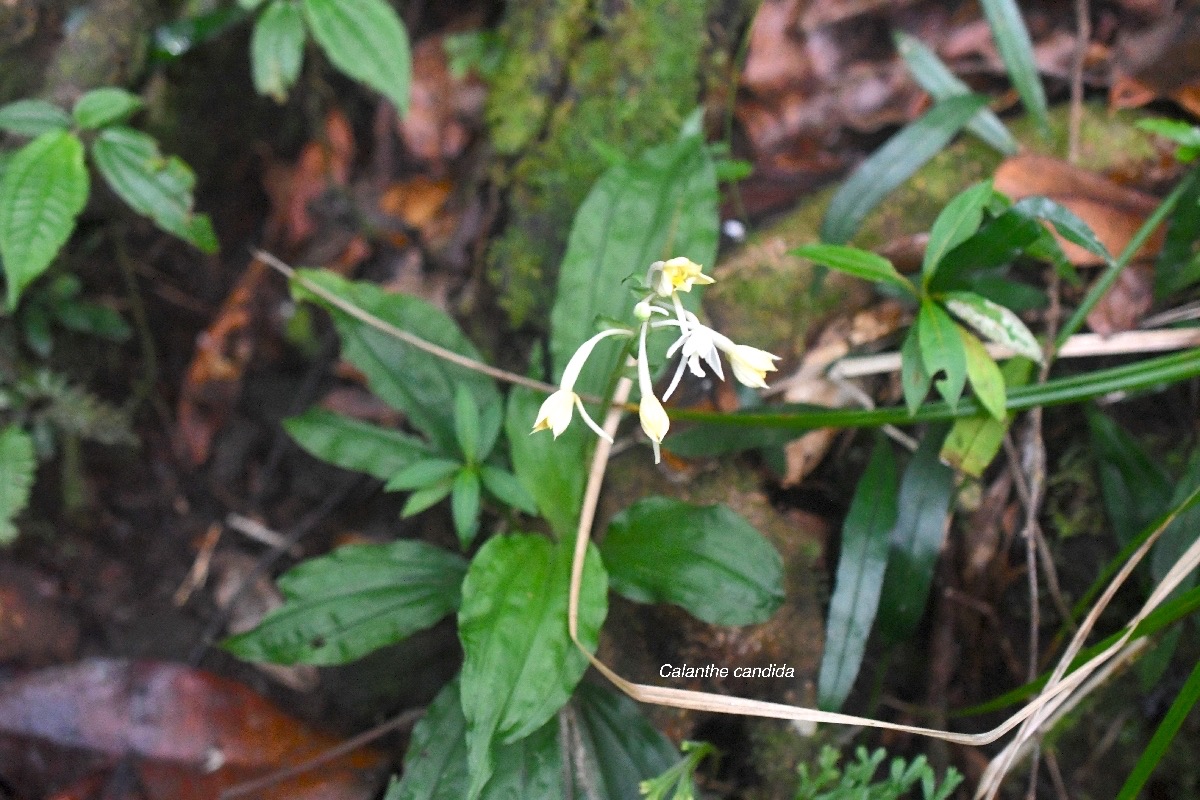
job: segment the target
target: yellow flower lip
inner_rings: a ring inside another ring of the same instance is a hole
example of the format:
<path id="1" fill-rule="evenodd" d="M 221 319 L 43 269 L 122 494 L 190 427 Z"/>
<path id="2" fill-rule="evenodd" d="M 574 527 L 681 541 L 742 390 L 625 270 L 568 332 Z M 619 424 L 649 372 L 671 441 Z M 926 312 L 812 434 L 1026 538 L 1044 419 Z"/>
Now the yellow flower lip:
<path id="1" fill-rule="evenodd" d="M 715 279 L 702 273 L 703 267 L 684 257 L 676 257 L 663 262 L 657 262 L 658 270 L 658 276 L 654 285 L 655 293 L 662 297 L 668 297 L 677 292 L 690 292 L 694 284 L 706 285 L 714 283 Z"/>

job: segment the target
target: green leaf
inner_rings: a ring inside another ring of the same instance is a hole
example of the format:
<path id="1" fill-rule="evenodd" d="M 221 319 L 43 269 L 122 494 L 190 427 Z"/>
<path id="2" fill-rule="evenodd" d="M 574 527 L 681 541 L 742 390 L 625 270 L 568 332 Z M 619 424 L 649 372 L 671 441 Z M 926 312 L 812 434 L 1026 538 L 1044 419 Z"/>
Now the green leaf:
<path id="1" fill-rule="evenodd" d="M 1033 116 L 1044 135 L 1049 135 L 1049 122 L 1046 98 L 1035 61 L 1032 43 L 1015 0 L 980 0 L 989 23 L 1001 58 L 1005 64 L 1010 78 L 1028 112 Z"/>
<path id="2" fill-rule="evenodd" d="M 940 445 L 945 437 L 946 427 L 940 426 L 927 431 L 905 470 L 899 486 L 897 520 L 890 534 L 890 550 L 880 597 L 878 624 L 880 631 L 894 643 L 913 637 L 924 612 L 937 561 L 946 532 L 955 485 L 953 470 L 939 460 Z"/>
<path id="3" fill-rule="evenodd" d="M 946 289 L 966 288 L 964 283 L 970 274 L 1010 264 L 1026 251 L 1028 247 L 1044 237 L 1054 241 L 1048 232 L 1036 218 L 1010 208 L 988 222 L 974 235 L 945 254 L 936 273 L 928 284 L 930 292 Z"/>
<path id="4" fill-rule="evenodd" d="M 467 798 L 477 798 L 496 766 L 495 745 L 514 743 L 541 727 L 567 701 L 589 663 L 568 638 L 567 619 L 572 543 L 555 544 L 540 536 L 520 534 L 490 538 L 475 556 L 462 587 L 463 599 L 458 621 L 463 650 L 462 691 L 463 709 L 468 721 L 467 745 L 471 779 Z M 579 636 L 584 645 L 594 650 L 607 609 L 607 581 L 601 560 L 592 546 L 585 560 L 579 610 Z"/>
<path id="5" fill-rule="evenodd" d="M 914 297 L 916 293 L 912 283 L 897 272 L 889 260 L 876 254 L 856 248 L 834 244 L 809 244 L 790 251 L 790 255 L 808 259 L 818 264 L 850 274 L 869 281 L 886 283 L 901 289 Z"/>
<path id="6" fill-rule="evenodd" d="M 32 438 L 17 425 L 12 424 L 0 431 L 0 544 L 10 544 L 19 533 L 12 520 L 27 506 L 37 466 Z"/>
<path id="7" fill-rule="evenodd" d="M 877 612 L 881 589 L 889 554 L 889 533 L 896 523 L 897 513 L 896 467 L 890 443 L 878 436 L 870 461 L 857 487 L 842 529 L 842 546 L 826 629 L 826 643 L 818 678 L 818 701 L 820 709 L 833 711 L 839 709 L 848 695 L 858 674 L 869 634 Z"/>
<path id="8" fill-rule="evenodd" d="M 910 414 L 915 414 L 928 394 L 932 380 L 931 374 L 926 370 L 920 348 L 918 326 L 914 324 L 907 333 L 901 349 L 901 382 L 906 405 Z"/>
<path id="9" fill-rule="evenodd" d="M 1100 482 L 1101 493 L 1113 531 L 1118 542 L 1123 545 L 1167 507 L 1172 493 L 1172 484 L 1163 469 L 1153 461 L 1139 443 L 1106 415 L 1089 405 L 1085 409 Z"/>
<path id="10" fill-rule="evenodd" d="M 488 465 L 482 465 L 480 472 L 484 488 L 496 498 L 506 504 L 529 515 L 536 515 L 538 510 L 536 501 L 515 475 L 502 469 Z"/>
<path id="11" fill-rule="evenodd" d="M 966 358 L 958 327 L 940 306 L 926 297 L 921 303 L 916 326 L 922 363 L 927 373 L 932 377 L 943 371 L 946 377 L 934 381 L 936 388 L 952 409 L 956 406 L 966 383 Z"/>
<path id="12" fill-rule="evenodd" d="M 1007 308 L 971 292 L 947 292 L 941 297 L 948 310 L 981 334 L 984 338 L 1008 348 L 1017 354 L 1039 363 L 1043 360 L 1042 350 L 1037 340 L 1017 315 Z"/>
<path id="13" fill-rule="evenodd" d="M 366 473 L 386 482 L 399 472 L 417 461 L 428 458 L 430 452 L 426 444 L 417 438 L 397 431 L 376 426 L 318 408 L 312 408 L 300 415 L 283 421 L 284 429 L 302 448 L 314 456 L 344 469 Z"/>
<path id="14" fill-rule="evenodd" d="M 105 87 L 86 92 L 74 105 L 72 116 L 79 127 L 85 129 L 95 129 L 124 121 L 145 105 L 140 98 L 123 89 L 112 87 Z"/>
<path id="15" fill-rule="evenodd" d="M 255 25 L 250 50 L 253 82 L 258 93 L 269 96 L 281 105 L 287 98 L 288 91 L 298 78 L 302 64 L 306 32 L 302 12 L 294 0 L 274 0 L 258 18 Z"/>
<path id="16" fill-rule="evenodd" d="M 53 310 L 59 324 L 69 330 L 118 342 L 127 341 L 133 331 L 117 311 L 101 304 L 83 301 L 70 300 L 59 303 Z"/>
<path id="17" fill-rule="evenodd" d="M 593 444 L 594 434 L 578 421 L 556 439 L 546 432 L 531 434 L 533 423 L 544 396 L 525 387 L 514 386 L 509 395 L 506 418 L 506 431 L 514 473 L 527 491 L 533 497 L 540 512 L 559 536 L 572 536 L 577 528 L 586 478 L 588 455 Z"/>
<path id="18" fill-rule="evenodd" d="M 679 605 L 701 620 L 718 625 L 742 625 L 766 622 L 784 601 L 782 558 L 771 544 L 751 524 L 724 505 L 698 506 L 663 497 L 641 499 L 612 519 L 600 550 L 613 589 L 631 599 L 643 603 L 667 602 Z"/>
<path id="19" fill-rule="evenodd" d="M 1200 697 L 1200 662 L 1198 662 L 1181 689 L 1146 747 L 1142 752 L 1132 772 L 1117 796 L 1118 800 L 1132 800 L 1138 797 L 1181 727 Z"/>
<path id="20" fill-rule="evenodd" d="M 992 197 L 992 181 L 985 180 L 968 187 L 949 201 L 937 217 L 931 229 L 923 260 L 922 279 L 926 287 L 935 273 L 943 257 L 950 251 L 976 233 L 983 218 L 983 210 Z"/>
<path id="21" fill-rule="evenodd" d="M 983 407 L 997 420 L 1006 420 L 1006 394 L 1004 380 L 999 368 L 978 339 L 966 330 L 959 328 L 959 333 L 962 340 L 966 362 L 967 376 L 976 395 Z"/>
<path id="22" fill-rule="evenodd" d="M 1064 239 L 1100 257 L 1105 263 L 1112 264 L 1113 257 L 1087 224 L 1066 207 L 1046 197 L 1035 197 L 1022 198 L 1012 206 L 1012 212 L 1021 214 L 1050 223 Z"/>
<path id="23" fill-rule="evenodd" d="M 448 478 L 437 483 L 423 487 L 412 493 L 401 512 L 401 518 L 408 518 L 424 511 L 441 501 L 453 491 L 454 482 Z"/>
<path id="24" fill-rule="evenodd" d="M 114 126 L 100 130 L 92 146 L 92 156 L 100 172 L 114 192 L 135 211 L 152 219 L 159 228 L 186 241 L 206 253 L 216 253 L 218 244 L 207 216 L 193 212 L 193 190 L 195 178 L 190 168 L 176 156 L 165 157 L 160 154 L 157 142 L 148 135 L 124 126 Z"/>
<path id="25" fill-rule="evenodd" d="M 918 84 L 936 100 L 942 100 L 950 97 L 969 94 L 971 89 L 955 76 L 933 51 L 916 38 L 902 31 L 894 31 L 893 35 L 897 50 L 906 63 Z M 983 107 L 966 126 L 969 131 L 1004 155 L 1015 155 L 1020 147 L 1001 120 L 989 109 Z"/>
<path id="26" fill-rule="evenodd" d="M 1176 562 L 1195 541 L 1200 532 L 1200 509 L 1193 507 L 1180 513 L 1166 528 L 1150 553 L 1150 569 L 1153 580 L 1157 583 L 1163 579 Z M 1178 506 L 1194 491 L 1200 486 L 1200 448 L 1195 448 L 1192 453 L 1184 473 L 1174 487 L 1169 505 L 1160 510 Z M 1196 573 L 1194 572 L 1182 580 L 1173 597 L 1190 588 L 1196 583 Z"/>
<path id="27" fill-rule="evenodd" d="M 823 221 L 820 234 L 823 242 L 843 245 L 852 238 L 868 214 L 890 193 L 945 147 L 978 111 L 986 105 L 986 98 L 978 95 L 949 97 L 939 102 L 924 115 L 901 130 L 864 162 L 839 189 L 832 200 Z"/>
<path id="28" fill-rule="evenodd" d="M 455 396 L 455 428 L 456 438 L 460 449 L 468 463 L 473 463 L 482 457 L 480 453 L 480 412 L 473 399 L 471 394 L 465 387 L 459 386 Z"/>
<path id="29" fill-rule="evenodd" d="M 392 407 L 404 412 L 412 425 L 431 439 L 438 450 L 445 455 L 457 453 L 454 416 L 455 398 L 459 384 L 470 390 L 477 406 L 484 408 L 502 403 L 493 379 L 415 348 L 329 305 L 293 281 L 293 294 L 300 300 L 310 300 L 328 308 L 341 338 L 344 356 L 364 373 L 373 392 Z M 449 316 L 423 300 L 406 295 L 390 293 L 371 283 L 348 281 L 329 271 L 305 269 L 298 274 L 375 317 L 442 347 L 476 360 L 480 359 L 479 353 Z"/>
<path id="30" fill-rule="evenodd" d="M 227 639 L 222 646 L 241 658 L 285 664 L 302 663 L 325 665 L 347 663 L 429 627 L 457 608 L 466 565 L 462 558 L 423 542 L 403 540 L 385 544 L 346 545 L 325 556 L 305 561 L 279 578 L 278 585 L 286 599 L 285 605 L 267 615 L 254 630 Z"/>
<path id="31" fill-rule="evenodd" d="M 595 333 L 596 318 L 627 319 L 634 302 L 624 281 L 632 274 L 639 279 L 653 261 L 681 255 L 710 268 L 716 261 L 719 225 L 716 179 L 707 148 L 700 136 L 690 136 L 648 150 L 640 157 L 609 168 L 594 185 L 575 216 L 559 276 L 557 299 L 552 311 L 550 345 L 555 381 L 559 378 L 575 350 Z M 599 395 L 607 391 L 615 369 L 619 367 L 628 340 L 612 338 L 598 344 L 575 387 L 578 392 Z M 669 342 L 663 337 L 651 340 L 650 362 L 659 364 Z M 698 291 L 683 294 L 684 306 L 694 311 L 698 309 Z"/>
<path id="32" fill-rule="evenodd" d="M 1200 281 L 1200 259 L 1195 251 L 1195 245 L 1200 239 L 1200 181 L 1192 181 L 1180 199 L 1178 207 L 1171 217 L 1162 248 L 1156 261 L 1154 270 L 1155 278 L 1154 295 L 1159 301 Z"/>
<path id="33" fill-rule="evenodd" d="M 678 758 L 678 752 L 668 739 L 651 725 L 635 703 L 623 694 L 606 687 L 583 682 L 577 688 L 571 707 L 576 713 L 567 717 L 575 723 L 571 731 L 578 736 L 579 746 L 572 755 L 571 766 L 579 790 L 575 796 L 621 800 L 639 797 L 638 787 L 641 781 L 657 775 L 670 768 Z M 594 794 L 583 791 L 583 787 L 592 787 Z"/>
<path id="34" fill-rule="evenodd" d="M 1174 157 L 1181 163 L 1189 163 L 1200 157 L 1200 127 L 1193 126 L 1183 121 L 1160 118 L 1151 118 L 1136 121 L 1134 126 L 1140 129 L 1164 137 L 1179 144 Z"/>
<path id="35" fill-rule="evenodd" d="M 42 134 L 16 152 L 7 166 L 0 187 L 0 256 L 8 283 L 8 308 L 14 311 L 24 289 L 45 271 L 68 239 L 74 228 L 76 219 L 86 202 L 89 190 L 89 178 L 84 162 L 83 144 L 75 135 L 65 130 L 56 130 Z"/>
<path id="36" fill-rule="evenodd" d="M 402 116 L 408 111 L 411 79 L 411 58 L 407 31 L 392 7 L 383 0 L 302 0 L 305 15 L 314 37 L 336 68 L 350 77 L 363 82 L 389 99 Z"/>
<path id="37" fill-rule="evenodd" d="M 435 458 L 429 458 L 415 462 L 394 474 L 385 486 L 385 491 L 409 491 L 421 489 L 441 482 L 449 478 L 462 469 L 464 465 L 459 461 L 453 459 Z"/>
<path id="38" fill-rule="evenodd" d="M 61 108 L 44 100 L 26 99 L 13 102 L 0 106 L 0 129 L 17 136 L 36 137 L 49 132 L 65 130 L 71 126 L 71 117 Z"/>
<path id="39" fill-rule="evenodd" d="M 1009 419 L 999 420 L 989 413 L 956 419 L 943 444 L 940 457 L 945 464 L 977 479 L 991 463 L 1000 449 L 1009 426 Z"/>
<path id="40" fill-rule="evenodd" d="M 460 471 L 454 479 L 451 500 L 451 508 L 454 525 L 461 546 L 464 550 L 470 545 L 478 531 L 480 506 L 481 483 L 479 474 L 473 469 L 466 468 Z"/>

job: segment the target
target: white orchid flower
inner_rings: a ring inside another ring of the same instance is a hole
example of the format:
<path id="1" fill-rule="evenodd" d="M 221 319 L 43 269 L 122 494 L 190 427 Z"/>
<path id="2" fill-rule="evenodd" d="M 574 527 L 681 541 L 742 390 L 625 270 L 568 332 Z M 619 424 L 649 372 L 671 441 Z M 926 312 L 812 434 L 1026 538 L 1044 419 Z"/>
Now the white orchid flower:
<path id="1" fill-rule="evenodd" d="M 564 370 L 559 389 L 547 397 L 540 408 L 531 433 L 550 429 L 555 439 L 568 427 L 572 419 L 573 410 L 577 408 L 584 421 L 598 436 L 612 442 L 612 438 L 590 417 L 583 405 L 580 397 L 574 390 L 574 386 L 588 357 L 600 341 L 611 336 L 621 335 L 630 336 L 630 331 L 618 328 L 603 331 L 588 339 L 572 356 Z"/>
<path id="2" fill-rule="evenodd" d="M 646 343 L 646 336 L 649 325 L 644 323 L 641 328 L 639 344 L 638 371 L 639 389 L 641 396 L 639 407 L 639 417 L 643 430 L 651 440 L 656 464 L 661 461 L 660 445 L 669 429 L 669 419 L 663 407 L 653 393 L 653 386 L 649 371 Z"/>

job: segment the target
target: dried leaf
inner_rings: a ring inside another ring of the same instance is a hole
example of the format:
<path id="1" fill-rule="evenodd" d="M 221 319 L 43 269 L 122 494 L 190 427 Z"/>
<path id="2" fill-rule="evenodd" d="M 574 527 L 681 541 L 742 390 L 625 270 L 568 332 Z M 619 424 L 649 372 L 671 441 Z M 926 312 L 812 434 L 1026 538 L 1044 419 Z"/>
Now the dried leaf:
<path id="1" fill-rule="evenodd" d="M 1115 282 L 1096 304 L 1086 318 L 1089 326 L 1095 332 L 1106 336 L 1117 332 L 1133 330 L 1153 305 L 1154 269 L 1149 263 L 1139 262 L 1128 265 L 1119 275 Z"/>

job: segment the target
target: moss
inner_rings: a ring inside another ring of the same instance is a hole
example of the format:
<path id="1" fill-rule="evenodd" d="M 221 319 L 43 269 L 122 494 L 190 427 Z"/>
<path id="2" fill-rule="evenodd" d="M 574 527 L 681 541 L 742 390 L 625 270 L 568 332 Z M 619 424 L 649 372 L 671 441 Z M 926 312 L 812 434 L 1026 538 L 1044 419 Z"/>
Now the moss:
<path id="1" fill-rule="evenodd" d="M 605 151 L 631 156 L 672 136 L 702 95 L 701 76 L 702 56 L 708 43 L 706 19 L 715 1 L 651 0 L 605 6 L 616 10 L 595 10 L 591 5 L 562 0 L 549 4 L 514 4 L 501 29 L 508 51 L 490 94 L 488 120 L 494 147 L 512 159 L 495 178 L 508 192 L 508 223 L 489 253 L 489 277 L 498 290 L 500 304 L 516 327 L 546 317 L 552 298 L 555 272 L 564 250 L 574 213 L 607 164 Z"/>

